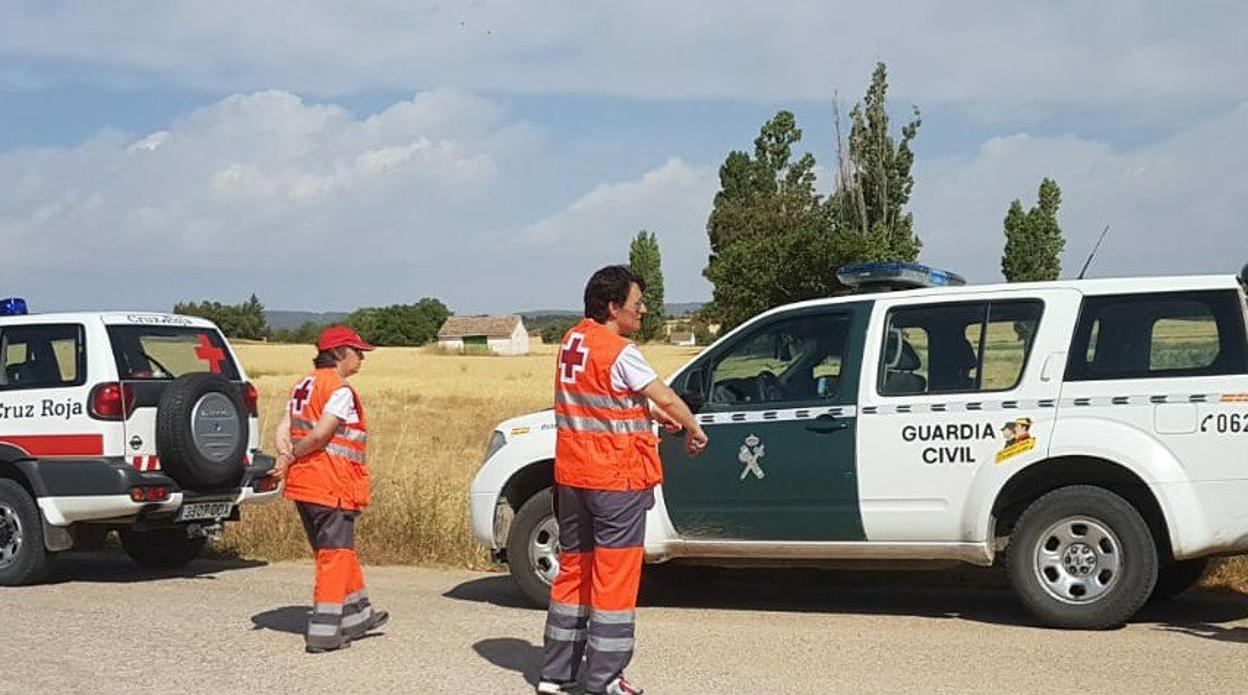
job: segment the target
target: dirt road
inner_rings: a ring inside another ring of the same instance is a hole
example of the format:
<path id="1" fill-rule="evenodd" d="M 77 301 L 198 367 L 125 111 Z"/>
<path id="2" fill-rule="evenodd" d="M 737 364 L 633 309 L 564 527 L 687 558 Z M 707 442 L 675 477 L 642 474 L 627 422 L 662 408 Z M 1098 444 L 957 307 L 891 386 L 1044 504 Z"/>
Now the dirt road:
<path id="1" fill-rule="evenodd" d="M 908 582 L 840 582 L 837 574 L 734 572 L 681 573 L 647 585 L 639 618 L 639 654 L 628 675 L 651 693 L 1008 692 L 1228 692 L 1248 689 L 1248 601 L 1239 596 L 1199 595 L 1148 609 L 1127 628 L 1102 634 L 1033 629 L 1007 592 L 997 589 L 924 588 Z M 63 561 L 53 584 L 0 591 L 0 693 L 35 693 L 521 693 L 530 692 L 539 658 L 543 613 L 524 606 L 507 576 L 398 566 L 365 568 L 374 602 L 393 613 L 385 634 L 363 640 L 341 653 L 304 655 L 300 635 L 310 591 L 311 565 L 200 561 L 176 575 L 143 573 L 119 556 L 95 555 Z"/>

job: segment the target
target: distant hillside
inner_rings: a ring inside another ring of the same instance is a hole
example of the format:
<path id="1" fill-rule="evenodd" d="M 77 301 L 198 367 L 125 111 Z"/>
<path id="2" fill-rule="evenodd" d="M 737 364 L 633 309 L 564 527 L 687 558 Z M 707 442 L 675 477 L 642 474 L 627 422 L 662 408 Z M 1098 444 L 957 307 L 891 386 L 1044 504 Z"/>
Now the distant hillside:
<path id="1" fill-rule="evenodd" d="M 665 315 L 670 317 L 691 315 L 695 313 L 704 306 L 705 302 L 685 302 L 681 303 L 665 303 L 664 310 Z"/>
<path id="2" fill-rule="evenodd" d="M 344 312 L 322 312 L 267 310 L 265 314 L 266 322 L 271 329 L 278 330 L 284 330 L 297 329 L 306 322 L 322 325 L 340 322 L 349 315 Z"/>

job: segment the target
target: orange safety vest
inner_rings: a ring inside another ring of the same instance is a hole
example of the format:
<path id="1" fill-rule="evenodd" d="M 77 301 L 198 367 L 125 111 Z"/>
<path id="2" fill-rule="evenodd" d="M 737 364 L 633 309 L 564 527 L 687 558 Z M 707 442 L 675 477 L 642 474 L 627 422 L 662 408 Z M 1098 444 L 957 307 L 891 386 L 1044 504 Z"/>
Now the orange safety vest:
<path id="1" fill-rule="evenodd" d="M 612 384 L 611 370 L 621 352 L 631 342 L 591 319 L 584 319 L 565 334 L 558 357 L 555 384 L 555 412 L 557 429 L 555 483 L 572 487 L 605 490 L 648 489 L 662 482 L 662 468 L 657 448 L 658 440 L 653 430 L 646 398 L 640 394 L 616 389 Z"/>
<path id="2" fill-rule="evenodd" d="M 366 463 L 367 436 L 364 412 L 358 395 L 351 389 L 359 422 L 354 424 L 342 423 L 322 450 L 311 452 L 293 462 L 287 473 L 284 493 L 287 498 L 336 508 L 358 510 L 370 502 L 369 472 Z M 298 382 L 292 390 L 288 407 L 290 412 L 290 437 L 296 442 L 309 435 L 321 417 L 331 395 L 342 386 L 350 387 L 333 368 L 318 369 Z"/>

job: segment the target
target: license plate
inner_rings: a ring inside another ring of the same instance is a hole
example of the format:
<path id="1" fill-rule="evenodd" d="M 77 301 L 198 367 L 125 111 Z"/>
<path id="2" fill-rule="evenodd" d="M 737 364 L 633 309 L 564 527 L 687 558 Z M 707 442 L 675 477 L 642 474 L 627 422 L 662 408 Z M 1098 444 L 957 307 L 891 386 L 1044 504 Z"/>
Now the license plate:
<path id="1" fill-rule="evenodd" d="M 208 519 L 217 519 L 229 516 L 233 506 L 232 502 L 208 502 L 187 504 L 181 507 L 176 516 L 176 521 L 186 521 Z"/>

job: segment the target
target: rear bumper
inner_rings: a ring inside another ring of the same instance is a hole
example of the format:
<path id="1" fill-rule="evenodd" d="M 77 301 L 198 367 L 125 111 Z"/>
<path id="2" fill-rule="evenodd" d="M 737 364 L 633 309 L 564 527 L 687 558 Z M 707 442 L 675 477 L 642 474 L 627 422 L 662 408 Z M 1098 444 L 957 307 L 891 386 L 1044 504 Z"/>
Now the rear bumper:
<path id="1" fill-rule="evenodd" d="M 159 471 L 140 472 L 121 457 L 21 461 L 16 464 L 30 481 L 39 507 L 49 526 L 64 526 L 83 521 L 114 521 L 125 524 L 139 518 L 160 517 L 174 512 L 185 503 L 196 501 L 232 501 L 235 505 L 276 499 L 282 488 L 261 492 L 257 488 L 259 481 L 270 474 L 275 459 L 262 453 L 253 453 L 250 464 L 245 467 L 239 487 L 207 493 L 184 490 L 169 476 Z M 161 502 L 134 502 L 130 497 L 130 489 L 137 486 L 166 486 L 172 490 L 168 499 Z"/>

